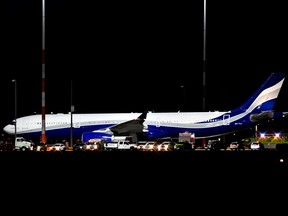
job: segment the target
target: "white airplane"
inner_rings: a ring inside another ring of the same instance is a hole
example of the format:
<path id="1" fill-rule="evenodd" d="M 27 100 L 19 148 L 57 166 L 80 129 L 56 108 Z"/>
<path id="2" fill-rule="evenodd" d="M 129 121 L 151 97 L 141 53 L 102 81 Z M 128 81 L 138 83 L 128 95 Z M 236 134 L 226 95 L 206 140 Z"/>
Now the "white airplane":
<path id="1" fill-rule="evenodd" d="M 69 138 L 71 134 L 71 123 L 73 126 L 73 137 L 81 139 L 84 143 L 90 139 L 105 139 L 109 142 L 113 136 L 133 136 L 137 141 L 137 137 L 142 136 L 147 140 L 154 140 L 159 138 L 172 137 L 178 137 L 179 133 L 188 132 L 194 134 L 196 139 L 206 138 L 220 136 L 254 126 L 272 119 L 276 119 L 284 117 L 288 114 L 287 112 L 277 112 L 273 110 L 275 103 L 285 79 L 286 74 L 281 72 L 271 74 L 265 82 L 261 86 L 247 101 L 237 108 L 229 111 L 197 112 L 164 112 L 156 113 L 152 112 L 144 113 L 110 113 L 88 114 L 81 114 L 73 113 L 73 120 L 71 121 L 71 114 L 46 114 L 46 134 L 47 138 L 55 138 L 60 139 L 65 138 Z M 17 135 L 28 137 L 32 139 L 40 139 L 42 131 L 41 114 L 36 114 L 16 119 L 17 124 Z M 15 124 L 9 124 L 2 129 L 8 134 L 14 135 L 15 129 Z"/>

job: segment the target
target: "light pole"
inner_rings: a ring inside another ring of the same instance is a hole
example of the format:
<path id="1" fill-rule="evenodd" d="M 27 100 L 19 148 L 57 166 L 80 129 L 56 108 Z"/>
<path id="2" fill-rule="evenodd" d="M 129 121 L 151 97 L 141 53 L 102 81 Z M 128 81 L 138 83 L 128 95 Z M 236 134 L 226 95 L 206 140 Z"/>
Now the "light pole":
<path id="1" fill-rule="evenodd" d="M 257 142 L 258 140 L 258 124 L 256 124 L 255 127 L 255 138 Z"/>
<path id="2" fill-rule="evenodd" d="M 68 146 L 72 147 L 73 145 L 73 113 L 75 109 L 73 103 L 73 83 L 71 79 L 71 87 L 69 88 L 71 88 L 70 92 L 71 90 L 70 95 L 70 114 L 71 120 L 70 124 L 71 122 L 70 131 L 70 145 Z"/>
<path id="3" fill-rule="evenodd" d="M 15 140 L 14 140 L 16 143 L 17 131 L 17 119 L 16 121 L 17 117 L 17 84 L 16 79 L 13 79 L 12 82 L 14 82 L 14 122 L 15 130 L 14 134 L 15 136 Z"/>
<path id="4" fill-rule="evenodd" d="M 203 24 L 203 95 L 202 108 L 204 112 L 206 109 L 206 0 L 204 0 L 204 10 L 203 15 L 204 13 Z"/>

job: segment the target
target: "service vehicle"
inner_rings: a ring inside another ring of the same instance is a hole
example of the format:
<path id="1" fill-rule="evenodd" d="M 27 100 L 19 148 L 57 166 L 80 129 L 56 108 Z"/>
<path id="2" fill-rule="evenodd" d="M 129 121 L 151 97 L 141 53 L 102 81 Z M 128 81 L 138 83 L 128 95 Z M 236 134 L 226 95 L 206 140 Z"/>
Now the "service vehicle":
<path id="1" fill-rule="evenodd" d="M 174 150 L 178 151 L 183 150 L 187 150 L 185 151 L 190 150 L 195 150 L 195 144 L 194 142 L 184 141 L 178 141 L 180 142 L 176 142 L 174 146 Z"/>
<path id="2" fill-rule="evenodd" d="M 52 144 L 50 147 L 50 151 L 65 151 L 66 146 L 62 143 L 54 143 L 56 144 Z"/>
<path id="3" fill-rule="evenodd" d="M 136 150 L 137 148 L 137 144 L 135 143 L 131 143 L 128 141 L 119 140 L 118 142 L 112 142 L 104 143 L 104 149 L 107 150 Z"/>
<path id="4" fill-rule="evenodd" d="M 240 142 L 236 141 L 234 141 L 230 143 L 229 147 L 231 151 L 244 150 L 244 144 Z"/>
<path id="5" fill-rule="evenodd" d="M 73 144 L 72 148 L 73 146 L 73 151 L 83 151 L 84 150 L 83 147 L 85 144 L 86 143 L 77 143 Z"/>
<path id="6" fill-rule="evenodd" d="M 157 151 L 157 147 L 158 145 L 156 141 L 148 141 L 142 146 L 137 146 L 138 149 L 144 151 Z"/>
<path id="7" fill-rule="evenodd" d="M 225 150 L 227 149 L 227 145 L 219 140 L 208 140 L 208 142 L 206 146 L 204 146 L 204 149 L 207 150 L 214 151 L 221 150 Z"/>
<path id="8" fill-rule="evenodd" d="M 100 144 L 99 144 L 96 142 L 88 142 L 84 144 L 82 150 L 85 151 L 95 151 L 100 150 Z"/>
<path id="9" fill-rule="evenodd" d="M 264 147 L 263 143 L 262 143 L 258 141 L 254 141 L 256 142 L 251 142 L 250 147 L 251 150 L 263 150 L 264 148 Z"/>
<path id="10" fill-rule="evenodd" d="M 157 149 L 157 151 L 172 151 L 174 148 L 174 142 L 168 141 L 163 141 L 162 143 L 158 144 Z"/>
<path id="11" fill-rule="evenodd" d="M 33 149 L 34 143 L 31 141 L 26 140 L 24 137 L 16 137 L 15 139 L 15 143 L 14 150 L 19 151 L 32 151 Z"/>

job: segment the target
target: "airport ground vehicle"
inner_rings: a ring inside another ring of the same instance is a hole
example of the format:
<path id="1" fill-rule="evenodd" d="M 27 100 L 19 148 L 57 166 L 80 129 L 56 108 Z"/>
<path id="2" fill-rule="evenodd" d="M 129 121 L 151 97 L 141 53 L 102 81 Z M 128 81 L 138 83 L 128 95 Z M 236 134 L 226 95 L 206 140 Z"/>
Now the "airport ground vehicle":
<path id="1" fill-rule="evenodd" d="M 263 150 L 264 148 L 264 146 L 261 142 L 257 141 L 256 142 L 252 142 L 250 145 L 250 149 L 253 150 Z"/>
<path id="2" fill-rule="evenodd" d="M 147 142 L 148 141 L 139 141 L 137 144 L 137 145 L 136 149 L 140 151 L 142 151 L 144 146 Z"/>
<path id="3" fill-rule="evenodd" d="M 50 147 L 50 151 L 65 151 L 66 146 L 62 143 L 54 143 L 56 144 L 52 144 Z"/>
<path id="4" fill-rule="evenodd" d="M 178 151 L 189 150 L 195 150 L 195 143 L 193 142 L 184 141 L 181 141 L 177 142 L 174 146 L 174 150 Z"/>
<path id="5" fill-rule="evenodd" d="M 73 151 L 83 151 L 83 146 L 86 144 L 82 143 L 76 143 L 74 144 L 73 145 Z"/>
<path id="6" fill-rule="evenodd" d="M 244 150 L 244 144 L 240 142 L 236 141 L 234 141 L 230 143 L 229 147 L 231 151 Z"/>
<path id="7" fill-rule="evenodd" d="M 34 143 L 31 141 L 26 140 L 24 137 L 16 137 L 15 142 L 14 150 L 25 151 L 32 151 L 33 149 Z"/>
<path id="8" fill-rule="evenodd" d="M 208 142 L 206 146 L 204 146 L 205 150 L 212 150 L 210 151 L 219 150 L 225 150 L 227 149 L 227 145 L 219 140 L 208 140 Z"/>
<path id="9" fill-rule="evenodd" d="M 175 144 L 173 142 L 169 141 L 165 141 L 163 142 L 158 144 L 157 149 L 157 151 L 170 151 L 174 150 L 174 146 Z"/>
<path id="10" fill-rule="evenodd" d="M 135 143 L 131 143 L 128 141 L 126 141 L 120 140 L 116 142 L 112 142 L 104 143 L 104 149 L 107 150 L 136 150 L 137 148 L 137 144 Z"/>
<path id="11" fill-rule="evenodd" d="M 144 143 L 146 144 L 141 144 L 137 146 L 137 150 L 146 151 L 157 151 L 157 147 L 158 145 L 156 141 L 148 141 L 146 142 Z"/>
<path id="12" fill-rule="evenodd" d="M 98 143 L 94 142 L 87 142 L 89 143 L 85 143 L 83 146 L 82 150 L 85 151 L 95 151 L 100 149 L 100 145 Z"/>

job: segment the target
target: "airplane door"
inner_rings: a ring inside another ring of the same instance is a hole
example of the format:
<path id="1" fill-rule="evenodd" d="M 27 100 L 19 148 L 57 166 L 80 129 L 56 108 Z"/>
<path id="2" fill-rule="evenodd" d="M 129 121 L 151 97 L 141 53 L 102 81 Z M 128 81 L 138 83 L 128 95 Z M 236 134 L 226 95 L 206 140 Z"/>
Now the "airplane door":
<path id="1" fill-rule="evenodd" d="M 229 125 L 230 123 L 230 115 L 229 114 L 225 114 L 224 116 L 223 114 L 223 125 Z"/>
<path id="2" fill-rule="evenodd" d="M 157 120 L 156 123 L 156 127 L 160 127 L 161 125 L 161 124 L 160 120 Z"/>
<path id="3" fill-rule="evenodd" d="M 80 128 L 80 122 L 75 122 L 73 125 L 74 128 Z"/>

